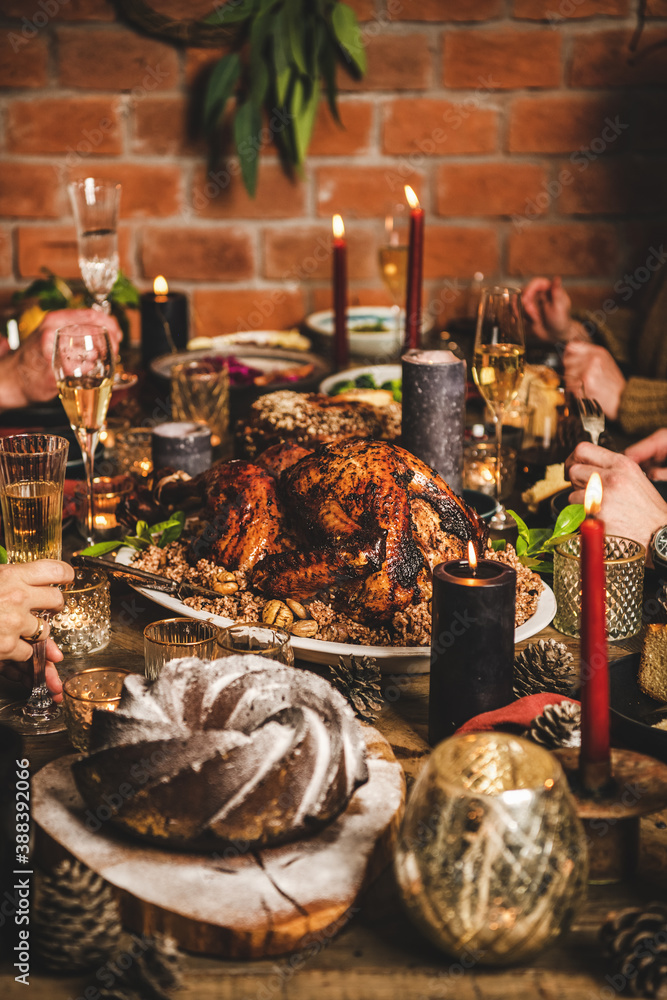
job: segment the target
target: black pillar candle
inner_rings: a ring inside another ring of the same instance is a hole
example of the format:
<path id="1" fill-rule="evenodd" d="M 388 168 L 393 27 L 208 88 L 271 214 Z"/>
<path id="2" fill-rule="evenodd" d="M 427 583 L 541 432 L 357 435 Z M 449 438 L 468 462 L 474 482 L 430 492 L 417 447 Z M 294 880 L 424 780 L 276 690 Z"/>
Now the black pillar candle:
<path id="1" fill-rule="evenodd" d="M 437 471 L 455 493 L 460 494 L 462 489 L 463 448 L 465 416 L 466 363 L 450 351 L 412 350 L 402 356 L 402 446 Z"/>
<path id="2" fill-rule="evenodd" d="M 142 363 L 145 368 L 155 356 L 175 351 L 185 350 L 188 339 L 188 308 L 186 295 L 181 292 L 166 291 L 164 292 L 146 292 L 141 295 L 141 337 Z"/>
<path id="3" fill-rule="evenodd" d="M 475 574 L 469 562 L 456 560 L 437 565 L 433 574 L 432 627 L 428 729 L 429 742 L 434 745 L 451 735 L 464 723 L 478 714 L 505 706 L 513 701 L 513 676 L 516 573 L 511 567 L 489 560 L 480 560 Z"/>
<path id="4" fill-rule="evenodd" d="M 206 424 L 199 422 L 167 422 L 154 427 L 152 437 L 152 453 L 153 467 L 155 471 L 169 467 L 185 472 L 193 477 L 210 468 L 212 461 L 211 431 Z"/>

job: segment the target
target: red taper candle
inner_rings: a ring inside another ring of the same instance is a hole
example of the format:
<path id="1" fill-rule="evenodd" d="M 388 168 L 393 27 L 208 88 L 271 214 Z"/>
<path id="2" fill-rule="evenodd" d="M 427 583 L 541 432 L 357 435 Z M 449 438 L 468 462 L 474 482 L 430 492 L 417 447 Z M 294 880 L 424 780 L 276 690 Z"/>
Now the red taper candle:
<path id="1" fill-rule="evenodd" d="M 424 212 L 414 191 L 409 185 L 405 185 L 405 195 L 411 210 L 409 240 L 406 306 L 406 325 L 404 350 L 418 349 L 420 345 L 422 288 L 423 251 L 424 235 Z"/>
<path id="2" fill-rule="evenodd" d="M 585 495 L 586 518 L 581 526 L 581 585 L 582 589 L 580 658 L 581 662 L 581 747 L 579 761 L 580 779 L 585 789 L 593 793 L 602 790 L 611 781 L 610 744 L 609 678 L 605 615 L 606 591 L 604 558 L 605 530 L 604 522 L 596 517 L 602 502 L 602 484 L 598 474 L 594 473 L 590 478 Z"/>
<path id="3" fill-rule="evenodd" d="M 347 246 L 345 238 L 343 221 L 341 215 L 334 215 L 332 220 L 333 238 L 333 280 L 334 332 L 334 361 L 336 370 L 340 371 L 348 366 L 347 306 Z"/>

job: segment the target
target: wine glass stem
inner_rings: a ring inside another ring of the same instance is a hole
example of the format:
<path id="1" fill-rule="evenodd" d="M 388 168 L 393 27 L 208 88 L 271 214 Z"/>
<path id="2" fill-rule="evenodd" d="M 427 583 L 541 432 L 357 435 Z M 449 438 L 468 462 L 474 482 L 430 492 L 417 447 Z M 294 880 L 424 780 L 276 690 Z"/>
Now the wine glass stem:
<path id="1" fill-rule="evenodd" d="M 23 710 L 24 715 L 31 718 L 43 717 L 54 710 L 54 703 L 46 685 L 46 640 L 41 640 L 33 643 L 33 667 L 34 675 L 33 688 L 30 697 Z"/>
<path id="2" fill-rule="evenodd" d="M 99 432 L 82 431 L 79 438 L 86 476 L 87 486 L 86 527 L 86 536 L 88 545 L 92 545 L 94 541 L 94 456 L 98 441 Z"/>
<path id="3" fill-rule="evenodd" d="M 499 407 L 494 413 L 495 434 L 496 444 L 496 463 L 495 474 L 496 496 L 498 508 L 502 508 L 501 494 L 502 478 L 502 436 L 503 414 L 503 408 Z"/>

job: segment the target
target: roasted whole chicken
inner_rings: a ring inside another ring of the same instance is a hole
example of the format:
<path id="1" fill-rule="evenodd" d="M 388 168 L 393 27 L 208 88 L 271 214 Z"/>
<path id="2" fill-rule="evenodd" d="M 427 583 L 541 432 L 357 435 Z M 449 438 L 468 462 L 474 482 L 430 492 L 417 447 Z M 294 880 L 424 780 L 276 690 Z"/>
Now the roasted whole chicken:
<path id="1" fill-rule="evenodd" d="M 350 438 L 318 447 L 314 452 L 292 444 L 272 448 L 254 464 L 244 461 L 227 462 L 206 472 L 199 483 L 206 497 L 207 528 L 195 546 L 194 559 L 205 555 L 229 570 L 240 569 L 248 572 L 252 586 L 271 597 L 303 600 L 325 592 L 327 600 L 357 621 L 376 623 L 390 621 L 393 614 L 431 597 L 432 568 L 440 562 L 465 556 L 469 540 L 481 556 L 486 540 L 486 526 L 431 468 L 400 447 L 382 441 Z"/>

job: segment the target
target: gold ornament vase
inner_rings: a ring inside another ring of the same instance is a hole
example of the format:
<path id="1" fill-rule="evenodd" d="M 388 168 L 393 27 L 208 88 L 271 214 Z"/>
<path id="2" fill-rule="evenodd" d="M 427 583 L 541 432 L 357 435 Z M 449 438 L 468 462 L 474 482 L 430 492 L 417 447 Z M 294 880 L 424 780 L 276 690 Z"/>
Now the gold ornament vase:
<path id="1" fill-rule="evenodd" d="M 484 732 L 454 736 L 438 745 L 420 774 L 408 802 L 395 858 L 397 879 L 408 914 L 429 939 L 448 954 L 475 964 L 509 964 L 523 961 L 543 949 L 567 927 L 585 896 L 588 864 L 584 835 L 562 769 L 553 755 L 541 747 L 506 733 Z"/>

